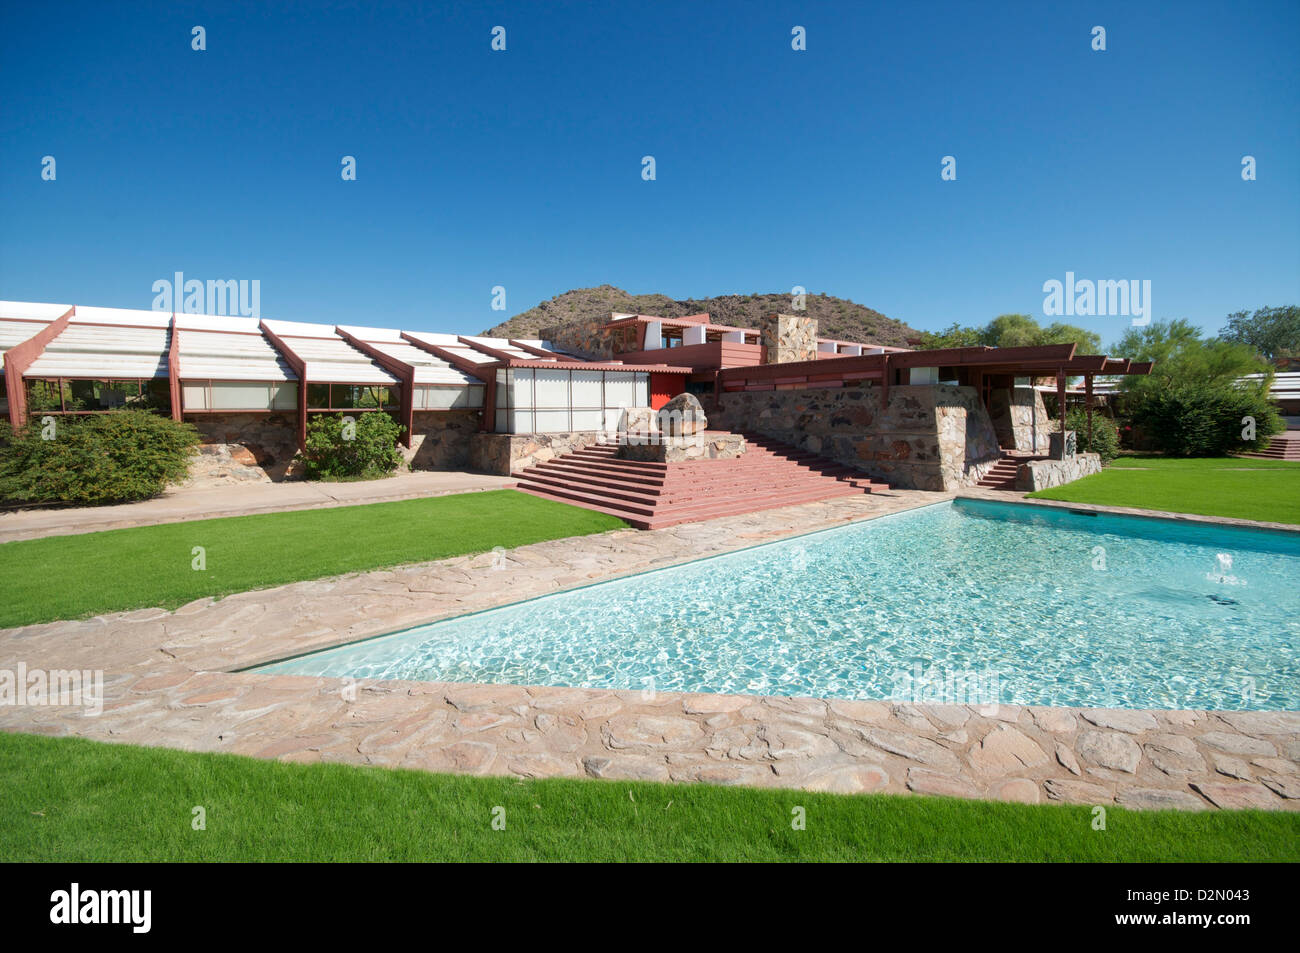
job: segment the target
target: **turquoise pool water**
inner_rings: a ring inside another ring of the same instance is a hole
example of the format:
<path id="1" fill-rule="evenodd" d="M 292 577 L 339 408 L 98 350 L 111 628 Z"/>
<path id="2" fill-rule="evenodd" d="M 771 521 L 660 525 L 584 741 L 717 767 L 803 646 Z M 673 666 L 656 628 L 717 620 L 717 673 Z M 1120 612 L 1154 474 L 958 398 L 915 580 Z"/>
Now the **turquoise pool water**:
<path id="1" fill-rule="evenodd" d="M 1059 510 L 1020 504 L 958 500 L 461 617 L 266 666 L 259 671 L 353 677 L 926 701 L 1147 708 L 1300 709 L 1300 535 Z"/>

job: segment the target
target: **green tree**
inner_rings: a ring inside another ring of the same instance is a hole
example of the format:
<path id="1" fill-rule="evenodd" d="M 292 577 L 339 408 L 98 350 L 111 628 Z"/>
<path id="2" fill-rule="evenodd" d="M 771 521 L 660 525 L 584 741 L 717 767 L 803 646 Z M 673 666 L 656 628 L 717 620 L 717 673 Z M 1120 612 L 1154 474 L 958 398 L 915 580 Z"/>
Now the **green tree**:
<path id="1" fill-rule="evenodd" d="M 1267 359 L 1300 357 L 1300 306 L 1292 305 L 1278 308 L 1268 307 L 1260 308 L 1251 314 L 1243 310 L 1227 315 L 1227 325 L 1220 333 L 1221 339 L 1249 346 Z"/>
<path id="2" fill-rule="evenodd" d="M 1122 386 L 1122 409 L 1156 446 L 1168 453 L 1185 456 L 1211 456 L 1266 446 L 1270 436 L 1285 427 L 1268 395 L 1274 369 L 1251 346 L 1217 338 L 1203 339 L 1198 329 L 1185 320 L 1177 319 L 1128 329 L 1112 351 L 1134 359 L 1155 361 L 1151 375 L 1125 377 Z M 1254 421 L 1255 439 L 1245 440 L 1247 418 Z"/>
<path id="3" fill-rule="evenodd" d="M 304 454 L 306 476 L 310 479 L 378 478 L 392 474 L 403 461 L 396 444 L 404 428 L 384 411 L 360 412 L 345 422 L 344 416 L 332 414 L 315 414 L 309 419 Z"/>
<path id="4" fill-rule="evenodd" d="M 25 427 L 13 432 L 7 423 L 0 424 L 0 501 L 38 504 L 60 502 L 93 505 L 138 501 L 159 495 L 169 483 L 179 482 L 187 476 L 193 450 L 200 440 L 195 426 L 147 411 L 125 410 L 82 417 L 57 415 L 47 425 L 35 416 Z"/>
<path id="5" fill-rule="evenodd" d="M 981 328 L 965 327 L 955 324 L 940 332 L 923 332 L 921 349 L 932 349 L 977 346 L 1008 347 L 1037 346 L 1072 342 L 1078 345 L 1077 354 L 1100 353 L 1101 341 L 1099 334 L 1079 327 L 1061 323 L 1054 323 L 1046 327 L 1040 326 L 1032 316 L 1024 314 L 1002 314 Z"/>

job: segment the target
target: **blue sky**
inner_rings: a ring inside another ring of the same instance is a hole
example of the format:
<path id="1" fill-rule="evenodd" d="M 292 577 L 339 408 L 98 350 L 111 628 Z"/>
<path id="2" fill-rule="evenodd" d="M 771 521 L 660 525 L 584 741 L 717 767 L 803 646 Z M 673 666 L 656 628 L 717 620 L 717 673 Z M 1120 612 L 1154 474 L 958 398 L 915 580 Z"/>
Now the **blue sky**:
<path id="1" fill-rule="evenodd" d="M 1073 270 L 1079 278 L 1151 280 L 1155 318 L 1184 317 L 1215 332 L 1231 310 L 1300 302 L 1300 3 L 906 4 L 836 3 L 198 4 L 6 4 L 0 19 L 0 298 L 150 308 L 153 282 L 182 270 L 187 277 L 260 279 L 263 317 L 475 332 L 567 289 L 602 284 L 681 297 L 806 289 L 848 297 L 921 328 L 980 323 L 1009 310 L 1042 315 L 1044 282 Z M 1128 318 L 1077 318 L 1112 342 Z M 507 288 L 506 315 L 490 310 L 494 285 Z M 492 26 L 506 26 L 507 51 L 490 50 Z M 1241 180 L 1242 155 L 1256 156 L 1258 180 Z M 357 181 L 340 179 L 342 156 L 357 157 Z M 942 156 L 957 158 L 957 181 L 940 180 Z M 791 50 L 792 26 L 807 28 L 807 51 Z M 1091 50 L 1092 26 L 1107 28 L 1107 51 Z M 655 156 L 657 180 L 641 180 L 641 156 Z M 57 180 L 41 180 L 42 156 L 56 157 Z M 192 26 L 206 28 L 207 50 L 191 50 Z"/>

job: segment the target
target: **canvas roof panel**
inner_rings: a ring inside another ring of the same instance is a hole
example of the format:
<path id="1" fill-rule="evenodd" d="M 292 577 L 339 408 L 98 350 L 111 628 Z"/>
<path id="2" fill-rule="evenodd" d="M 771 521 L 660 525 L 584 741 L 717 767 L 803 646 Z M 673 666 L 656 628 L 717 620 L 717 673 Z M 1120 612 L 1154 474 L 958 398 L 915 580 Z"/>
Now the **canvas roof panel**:
<path id="1" fill-rule="evenodd" d="M 182 379 L 289 381 L 298 379 L 289 364 L 261 334 L 221 332 L 189 330 L 178 328 L 178 354 L 179 374 Z"/>
<path id="2" fill-rule="evenodd" d="M 44 351 L 25 373 L 29 377 L 138 378 L 168 376 L 168 350 L 170 333 L 166 325 L 158 327 L 106 326 L 95 324 L 82 324 L 74 321 L 48 343 Z M 113 309 L 85 309 L 89 311 L 117 310 Z"/>

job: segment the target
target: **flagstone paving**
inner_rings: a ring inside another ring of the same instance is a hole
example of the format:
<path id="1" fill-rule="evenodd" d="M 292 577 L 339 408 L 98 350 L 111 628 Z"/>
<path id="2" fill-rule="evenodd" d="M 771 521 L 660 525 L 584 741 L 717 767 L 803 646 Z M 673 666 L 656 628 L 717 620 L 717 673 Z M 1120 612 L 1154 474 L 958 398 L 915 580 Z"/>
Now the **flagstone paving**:
<path id="1" fill-rule="evenodd" d="M 644 532 L 630 530 L 544 542 L 516 549 L 195 601 L 173 612 L 154 609 L 0 631 L 0 669 L 91 669 L 104 671 L 104 711 L 95 717 L 76 707 L 0 706 L 0 729 L 306 762 L 341 762 L 459 773 L 743 784 L 841 792 L 905 792 L 1038 803 L 1053 801 L 1159 809 L 1262 808 L 1300 810 L 1300 713 L 1106 710 L 951 705 L 370 680 L 363 681 L 232 671 L 265 662 L 494 605 L 951 498 L 944 494 L 892 491 Z"/>

